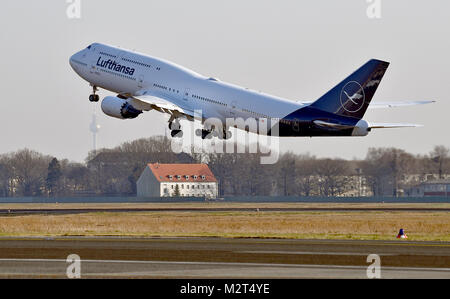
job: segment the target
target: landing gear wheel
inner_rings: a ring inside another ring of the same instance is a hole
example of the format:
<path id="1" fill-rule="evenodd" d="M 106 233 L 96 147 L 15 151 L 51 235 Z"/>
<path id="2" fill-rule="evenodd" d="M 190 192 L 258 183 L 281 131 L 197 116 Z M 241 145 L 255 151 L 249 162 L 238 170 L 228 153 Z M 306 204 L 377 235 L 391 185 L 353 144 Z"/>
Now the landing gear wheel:
<path id="1" fill-rule="evenodd" d="M 93 92 L 89 97 L 89 101 L 92 102 L 99 102 L 99 95 L 96 94 L 96 93 L 98 90 L 97 86 L 92 85 Z"/>
<path id="2" fill-rule="evenodd" d="M 173 131 L 174 130 L 181 130 L 181 126 L 179 122 L 170 122 L 169 125 L 169 129 Z"/>
<path id="3" fill-rule="evenodd" d="M 172 130 L 171 132 L 171 136 L 174 138 L 182 138 L 183 136 L 183 131 L 179 130 Z"/>
<path id="4" fill-rule="evenodd" d="M 208 139 L 212 139 L 213 135 L 211 131 L 203 130 L 202 131 L 202 138 L 203 140 Z"/>
<path id="5" fill-rule="evenodd" d="M 89 97 L 89 101 L 92 102 L 99 102 L 99 95 L 93 94 L 92 93 Z"/>
<path id="6" fill-rule="evenodd" d="M 230 131 L 226 131 L 224 130 L 221 136 L 220 136 L 222 140 L 228 140 L 232 138 L 232 132 Z"/>

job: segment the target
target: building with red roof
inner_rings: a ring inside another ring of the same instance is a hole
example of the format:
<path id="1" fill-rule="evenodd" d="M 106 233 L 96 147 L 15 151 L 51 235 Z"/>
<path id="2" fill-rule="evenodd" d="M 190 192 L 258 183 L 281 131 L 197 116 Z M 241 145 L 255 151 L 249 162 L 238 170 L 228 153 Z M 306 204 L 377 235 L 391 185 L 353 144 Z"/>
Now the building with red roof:
<path id="1" fill-rule="evenodd" d="M 214 175 L 206 164 L 163 164 L 155 163 L 147 165 L 137 182 L 137 193 L 138 197 L 195 197 L 216 198 L 218 195 L 218 183 Z"/>

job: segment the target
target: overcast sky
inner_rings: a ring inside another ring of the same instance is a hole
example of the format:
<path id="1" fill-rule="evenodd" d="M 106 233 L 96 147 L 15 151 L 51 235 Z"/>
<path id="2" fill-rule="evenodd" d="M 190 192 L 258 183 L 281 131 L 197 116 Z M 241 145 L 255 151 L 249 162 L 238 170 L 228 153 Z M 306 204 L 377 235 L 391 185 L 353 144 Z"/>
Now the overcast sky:
<path id="1" fill-rule="evenodd" d="M 170 60 L 207 76 L 217 77 L 224 81 L 294 100 L 315 100 L 371 58 L 376 58 L 390 61 L 391 65 L 374 97 L 374 101 L 437 100 L 435 105 L 368 111 L 365 120 L 379 122 L 402 122 L 424 124 L 424 128 L 378 130 L 363 138 L 289 138 L 282 141 L 281 149 L 300 153 L 309 152 L 320 157 L 364 158 L 369 147 L 398 147 L 413 153 L 428 153 L 435 145 L 442 144 L 450 147 L 449 128 L 450 102 L 448 90 L 450 86 L 450 1 L 381 0 L 381 19 L 369 19 L 366 12 L 369 5 L 366 0 L 319 0 L 303 1 L 229 0 L 225 1 L 203 0 L 155 1 L 81 0 L 81 19 L 69 19 L 66 14 L 67 4 L 65 0 L 30 1 L 2 0 L 0 6 L 0 35 L 1 53 L 0 82 L 2 89 L 0 127 L 0 153 L 15 151 L 25 147 L 58 157 L 82 162 L 93 145 L 89 127 L 95 108 L 101 125 L 98 141 L 98 147 L 113 147 L 123 142 L 165 133 L 166 120 L 159 112 L 150 112 L 133 121 L 122 121 L 109 118 L 101 112 L 100 105 L 88 103 L 89 85 L 74 73 L 67 62 L 70 56 L 93 42 L 101 42 L 135 50 Z M 101 96 L 110 95 L 102 90 Z"/>

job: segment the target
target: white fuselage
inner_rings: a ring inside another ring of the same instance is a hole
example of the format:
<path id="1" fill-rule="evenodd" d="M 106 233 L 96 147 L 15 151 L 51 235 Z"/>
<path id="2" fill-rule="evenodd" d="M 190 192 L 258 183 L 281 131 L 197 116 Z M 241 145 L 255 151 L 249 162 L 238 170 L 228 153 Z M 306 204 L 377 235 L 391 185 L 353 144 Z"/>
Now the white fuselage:
<path id="1" fill-rule="evenodd" d="M 201 110 L 204 118 L 217 118 L 224 122 L 229 118 L 281 119 L 304 106 L 303 104 L 254 91 L 206 77 L 173 63 L 160 59 L 111 46 L 96 43 L 72 56 L 70 60 L 70 64 L 78 74 L 92 85 L 120 94 L 139 95 L 146 93 L 169 100 L 180 107 L 192 111 Z"/>

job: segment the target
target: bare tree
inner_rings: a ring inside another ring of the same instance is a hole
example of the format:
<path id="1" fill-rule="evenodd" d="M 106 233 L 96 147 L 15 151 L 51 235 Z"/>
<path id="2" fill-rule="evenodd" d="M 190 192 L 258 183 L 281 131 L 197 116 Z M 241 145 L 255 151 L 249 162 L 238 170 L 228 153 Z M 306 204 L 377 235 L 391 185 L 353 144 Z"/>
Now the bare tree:
<path id="1" fill-rule="evenodd" d="M 13 176 L 11 167 L 10 167 L 8 159 L 4 158 L 5 157 L 0 157 L 0 197 L 8 197 L 13 194 L 12 193 L 11 186 L 11 182 L 12 176 Z"/>
<path id="2" fill-rule="evenodd" d="M 342 194 L 348 181 L 348 176 L 349 172 L 348 165 L 345 160 L 333 159 L 323 159 L 317 161 L 316 168 L 316 174 L 318 175 L 320 190 L 321 195 L 326 196 L 336 196 Z"/>
<path id="3" fill-rule="evenodd" d="M 362 164 L 363 173 L 370 185 L 375 196 L 399 196 L 399 183 L 411 170 L 416 168 L 414 157 L 403 150 L 392 148 L 370 148 L 367 155 L 366 159 Z"/>
<path id="4" fill-rule="evenodd" d="M 283 196 L 291 196 L 297 194 L 296 177 L 296 155 L 291 152 L 283 154 L 280 158 L 278 162 L 278 184 L 280 190 L 281 188 Z"/>
<path id="5" fill-rule="evenodd" d="M 440 179 L 443 179 L 443 172 L 445 171 L 447 172 L 449 153 L 450 153 L 450 149 L 444 146 L 440 145 L 441 146 L 435 146 L 433 150 L 431 151 L 430 156 L 432 160 L 435 164 L 436 165 L 438 174 Z"/>
<path id="6" fill-rule="evenodd" d="M 304 155 L 297 156 L 296 169 L 296 179 L 297 195 L 310 196 L 314 194 L 314 191 L 317 195 L 318 191 L 317 189 L 318 187 L 317 180 L 315 176 L 316 161 L 315 157 L 308 154 Z"/>
<path id="7" fill-rule="evenodd" d="M 93 190 L 93 184 L 94 178 L 91 172 L 85 165 L 78 163 L 62 163 L 62 169 L 64 181 L 64 190 L 62 190 L 63 194 L 67 195 L 71 195 Z"/>
<path id="8" fill-rule="evenodd" d="M 42 195 L 45 188 L 45 179 L 47 175 L 48 168 L 51 158 L 50 156 L 46 156 L 34 151 L 28 149 L 24 149 L 10 155 L 10 163 L 14 179 L 16 181 L 18 193 L 23 196 L 38 196 Z"/>

